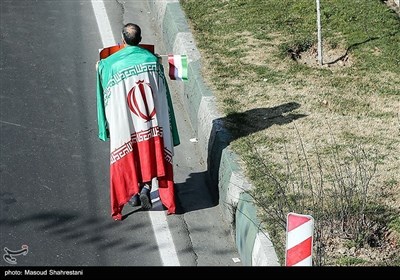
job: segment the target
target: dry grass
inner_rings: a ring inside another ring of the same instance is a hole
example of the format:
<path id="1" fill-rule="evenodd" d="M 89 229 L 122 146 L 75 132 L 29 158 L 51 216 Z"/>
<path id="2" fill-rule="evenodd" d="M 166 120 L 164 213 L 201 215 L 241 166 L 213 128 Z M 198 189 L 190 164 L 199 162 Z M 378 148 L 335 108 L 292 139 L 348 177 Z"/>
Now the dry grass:
<path id="1" fill-rule="evenodd" d="M 393 67 L 387 67 L 387 53 L 398 54 L 398 50 L 387 50 L 387 43 L 380 40 L 388 37 L 371 35 L 368 39 L 351 38 L 344 32 L 333 31 L 323 46 L 325 65 L 320 66 L 317 61 L 316 43 L 298 44 L 296 37 L 282 30 L 265 27 L 265 34 L 254 32 L 259 26 L 258 22 L 242 27 L 243 22 L 230 13 L 232 7 L 242 7 L 248 4 L 240 0 L 219 2 L 208 0 L 203 2 L 204 8 L 197 10 L 196 1 L 181 1 L 189 16 L 192 29 L 199 43 L 202 56 L 202 75 L 217 97 L 219 109 L 227 114 L 227 125 L 236 135 L 231 145 L 241 157 L 242 167 L 254 183 L 255 193 L 268 192 L 261 177 L 271 165 L 281 169 L 286 169 L 288 155 L 293 161 L 301 154 L 308 159 L 315 173 L 321 172 L 320 160 L 329 161 L 333 147 L 340 146 L 338 157 L 345 158 L 353 145 L 361 146 L 367 153 L 376 154 L 377 169 L 370 181 L 367 196 L 373 202 L 400 214 L 400 104 L 400 62 L 398 57 L 392 57 Z M 379 235 L 379 246 L 369 246 L 366 240 L 363 246 L 355 245 L 351 239 L 339 232 L 335 235 L 324 232 L 321 242 L 325 245 L 323 265 L 400 265 L 400 260 L 392 254 L 400 254 L 400 220 L 394 220 L 394 226 L 368 226 L 369 236 Z M 389 36 L 395 42 L 400 42 L 398 32 Z M 213 11 L 203 14 L 208 4 Z M 336 231 L 334 227 L 324 227 L 324 230 Z M 391 221 L 383 217 L 380 222 Z M 207 23 L 215 21 L 215 26 Z M 267 13 L 275 13 L 269 9 Z M 249 6 L 244 12 L 253 7 Z"/>

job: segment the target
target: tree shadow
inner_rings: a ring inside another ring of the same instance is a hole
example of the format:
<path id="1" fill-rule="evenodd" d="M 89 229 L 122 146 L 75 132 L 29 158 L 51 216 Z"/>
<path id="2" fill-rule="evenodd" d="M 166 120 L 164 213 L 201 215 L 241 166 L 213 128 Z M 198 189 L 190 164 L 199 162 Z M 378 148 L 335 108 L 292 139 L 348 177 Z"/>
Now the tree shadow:
<path id="1" fill-rule="evenodd" d="M 271 108 L 258 108 L 239 113 L 230 114 L 224 117 L 213 120 L 208 146 L 207 170 L 205 172 L 191 173 L 185 182 L 175 184 L 177 214 L 182 214 L 197 210 L 209 208 L 218 205 L 219 201 L 219 190 L 218 186 L 219 174 L 222 153 L 225 148 L 229 146 L 232 141 L 266 129 L 274 125 L 284 125 L 290 123 L 294 120 L 308 116 L 304 114 L 291 113 L 300 107 L 300 103 L 290 102 Z"/>
<path id="2" fill-rule="evenodd" d="M 361 42 L 353 44 L 348 47 L 343 55 L 337 58 L 332 61 L 328 62 L 326 62 L 323 64 L 330 65 L 337 63 L 337 62 L 345 60 L 348 56 L 349 52 L 356 47 L 360 45 L 362 45 L 368 42 L 379 39 L 379 37 L 373 37 Z"/>
<path id="3" fill-rule="evenodd" d="M 274 125 L 285 125 L 290 123 L 297 119 L 308 116 L 304 114 L 291 113 L 300 107 L 300 104 L 293 102 L 289 102 L 270 108 L 257 108 L 246 111 L 247 112 L 229 114 L 225 117 L 216 119 L 213 122 L 208 144 L 208 149 L 207 168 L 210 180 L 208 186 L 212 198 L 212 202 L 214 205 L 218 204 L 219 198 L 218 179 L 221 162 L 221 158 L 223 150 L 230 145 L 231 142 L 239 138 L 244 137 L 259 131 L 264 130 Z"/>
<path id="4" fill-rule="evenodd" d="M 30 228 L 33 235 L 31 242 L 26 245 L 38 246 L 37 243 L 40 243 L 40 238 L 36 238 L 36 233 L 40 232 L 43 238 L 50 240 L 60 240 L 64 244 L 74 244 L 83 250 L 93 250 L 93 246 L 97 252 L 103 253 L 110 249 L 114 250 L 126 250 L 121 248 L 130 242 L 127 234 L 123 234 L 117 235 L 116 233 L 121 231 L 128 232 L 134 232 L 148 225 L 139 222 L 135 224 L 135 228 L 132 227 L 132 224 L 115 222 L 108 219 L 103 219 L 103 217 L 95 217 L 85 216 L 77 211 L 71 211 L 60 209 L 52 209 L 54 210 L 36 212 L 28 215 L 22 215 L 15 219 L 11 217 L 4 217 L 0 219 L 0 226 L 2 229 L 0 233 L 1 238 L 5 237 L 6 232 L 11 232 L 17 228 Z M 56 245 L 62 248 L 69 245 Z M 129 215 L 138 210 L 136 209 L 126 215 Z M 11 241 L 9 246 L 13 246 Z"/>
<path id="5" fill-rule="evenodd" d="M 361 42 L 355 43 L 349 46 L 346 50 L 344 54 L 330 62 L 326 62 L 323 64 L 330 65 L 331 65 L 344 60 L 348 57 L 349 52 L 355 48 L 360 45 L 366 44 L 366 43 L 380 39 L 386 36 L 390 36 L 389 37 L 396 35 L 400 31 L 396 31 L 379 37 L 371 37 Z"/>

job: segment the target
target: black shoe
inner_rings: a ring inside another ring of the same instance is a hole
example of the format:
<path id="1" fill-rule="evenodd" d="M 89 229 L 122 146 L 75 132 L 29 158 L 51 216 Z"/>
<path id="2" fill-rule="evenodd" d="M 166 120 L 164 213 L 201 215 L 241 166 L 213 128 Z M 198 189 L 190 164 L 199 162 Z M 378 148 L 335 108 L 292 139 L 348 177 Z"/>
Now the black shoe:
<path id="1" fill-rule="evenodd" d="M 143 211 L 144 210 L 150 210 L 152 207 L 152 203 L 150 195 L 150 190 L 144 187 L 140 193 L 140 199 Z"/>
<path id="2" fill-rule="evenodd" d="M 128 202 L 129 205 L 133 207 L 139 206 L 141 205 L 141 201 L 139 195 L 140 194 L 137 194 L 133 196 L 132 197 Z"/>

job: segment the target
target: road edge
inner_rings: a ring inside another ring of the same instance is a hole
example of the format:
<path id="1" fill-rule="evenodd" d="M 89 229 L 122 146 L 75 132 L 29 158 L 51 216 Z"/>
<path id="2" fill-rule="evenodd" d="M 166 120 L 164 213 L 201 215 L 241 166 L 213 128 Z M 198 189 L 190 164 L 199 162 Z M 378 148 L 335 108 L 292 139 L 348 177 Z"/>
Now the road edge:
<path id="1" fill-rule="evenodd" d="M 208 167 L 210 171 L 211 184 L 210 191 L 214 198 L 220 205 L 223 217 L 229 227 L 244 266 L 280 266 L 275 249 L 269 237 L 267 232 L 263 231 L 256 212 L 256 208 L 252 199 L 246 191 L 251 189 L 252 185 L 248 181 L 237 163 L 237 155 L 229 148 L 230 134 L 224 127 L 223 117 L 217 110 L 214 96 L 203 80 L 201 75 L 200 54 L 196 47 L 195 41 L 190 31 L 187 20 L 178 0 L 152 0 L 148 2 L 152 18 L 160 34 L 168 53 L 179 54 L 186 54 L 188 58 L 188 70 L 189 80 L 184 82 L 177 82 L 178 94 L 191 122 L 193 128 L 197 134 L 199 146 L 203 159 L 207 160 Z"/>

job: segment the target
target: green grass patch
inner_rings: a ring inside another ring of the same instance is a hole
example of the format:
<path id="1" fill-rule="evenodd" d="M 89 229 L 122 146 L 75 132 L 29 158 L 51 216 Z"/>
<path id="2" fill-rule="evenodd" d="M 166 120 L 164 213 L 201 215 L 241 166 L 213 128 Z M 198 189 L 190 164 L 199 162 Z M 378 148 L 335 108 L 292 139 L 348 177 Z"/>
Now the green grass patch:
<path id="1" fill-rule="evenodd" d="M 337 264 L 337 265 L 342 266 L 352 266 L 361 265 L 367 262 L 366 261 L 366 260 L 360 258 L 354 257 L 345 256 L 338 259 Z"/>

